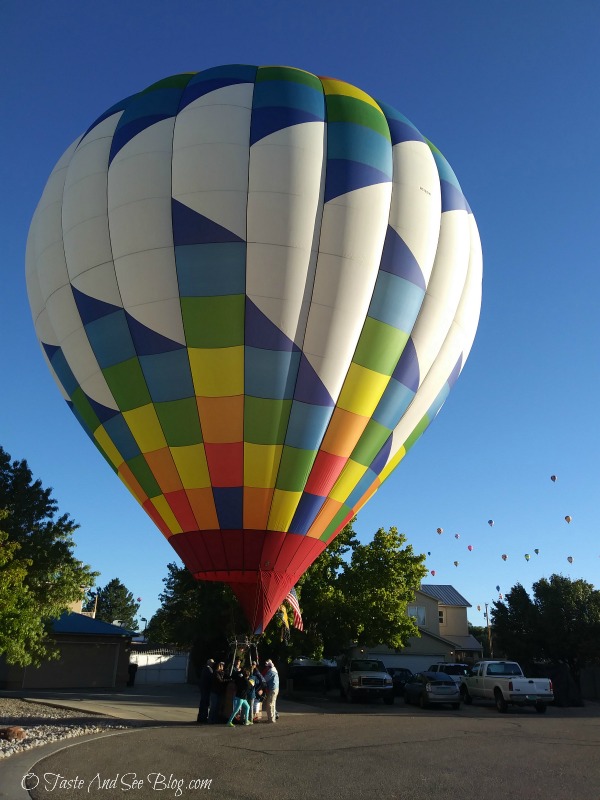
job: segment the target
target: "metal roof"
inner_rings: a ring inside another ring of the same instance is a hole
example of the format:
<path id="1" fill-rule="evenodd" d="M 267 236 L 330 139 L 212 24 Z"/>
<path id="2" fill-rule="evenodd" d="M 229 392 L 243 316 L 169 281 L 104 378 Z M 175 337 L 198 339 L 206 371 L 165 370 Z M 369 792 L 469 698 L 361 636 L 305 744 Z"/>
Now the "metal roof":
<path id="1" fill-rule="evenodd" d="M 471 607 L 471 604 L 450 585 L 421 584 L 420 591 L 429 596 L 434 598 L 443 605 L 456 606 Z"/>
<path id="2" fill-rule="evenodd" d="M 65 612 L 52 623 L 52 632 L 63 634 L 114 636 L 132 637 L 136 633 L 122 627 L 110 624 L 76 612 Z"/>

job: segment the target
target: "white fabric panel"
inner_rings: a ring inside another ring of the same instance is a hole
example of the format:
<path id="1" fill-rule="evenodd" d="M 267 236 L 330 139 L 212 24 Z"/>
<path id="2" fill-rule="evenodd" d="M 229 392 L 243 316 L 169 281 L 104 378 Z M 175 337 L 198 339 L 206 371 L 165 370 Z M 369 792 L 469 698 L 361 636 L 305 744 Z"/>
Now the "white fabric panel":
<path id="1" fill-rule="evenodd" d="M 112 244 L 113 256 L 115 261 L 126 255 L 162 248 L 173 247 L 173 240 L 171 210 L 171 195 L 167 197 L 154 197 L 123 205 L 109 211 L 110 229 L 110 239 Z"/>
<path id="2" fill-rule="evenodd" d="M 392 183 L 365 187 L 347 194 L 325 205 L 315 281 L 304 344 L 304 353 L 335 401 L 338 397 L 366 317 L 378 271 L 388 220 Z M 355 253 L 355 258 L 343 257 L 343 253 Z"/>
<path id="3" fill-rule="evenodd" d="M 64 235 L 64 243 L 66 260 L 75 275 L 111 260 L 112 254 L 106 214 L 89 219 L 77 225 Z"/>
<path id="4" fill-rule="evenodd" d="M 106 407 L 116 410 L 118 410 L 117 404 L 110 390 L 102 372 L 99 370 L 93 374 L 82 383 L 81 387 L 85 394 Z"/>
<path id="5" fill-rule="evenodd" d="M 59 345 L 57 337 L 48 315 L 46 308 L 44 308 L 37 317 L 35 321 L 35 326 L 37 337 L 41 343 L 57 346 Z"/>
<path id="6" fill-rule="evenodd" d="M 48 242 L 46 247 L 37 255 L 35 260 L 41 294 L 44 302 L 58 289 L 69 282 L 62 237 L 57 238 L 49 233 L 51 227 L 48 223 L 52 222 L 60 224 L 60 207 L 56 203 L 40 212 L 43 218 L 40 220 L 41 224 L 37 231 L 41 233 L 40 240 Z"/>
<path id="7" fill-rule="evenodd" d="M 399 143 L 393 147 L 393 188 L 389 222 L 410 249 L 422 270 L 427 286 L 432 270 L 439 236 L 441 212 L 441 191 L 438 171 L 434 158 L 428 145 L 422 142 L 408 141 Z"/>
<path id="8" fill-rule="evenodd" d="M 129 307 L 128 312 L 137 320 L 146 326 L 172 340 L 184 345 L 185 339 L 179 297 Z"/>
<path id="9" fill-rule="evenodd" d="M 83 325 L 79 313 L 73 297 L 71 286 L 68 284 L 52 294 L 48 299 L 46 303 L 46 309 L 48 313 L 49 319 L 55 332 L 58 344 Z"/>
<path id="10" fill-rule="evenodd" d="M 474 217 L 471 213 L 469 217 L 470 235 L 470 247 L 469 266 L 466 285 L 463 297 L 457 313 L 457 321 L 464 329 L 466 343 L 463 350 L 463 359 L 461 367 L 461 371 L 465 364 L 473 344 L 479 320 L 482 295 L 482 274 L 483 268 L 481 243 L 478 228 Z"/>
<path id="11" fill-rule="evenodd" d="M 65 189 L 62 211 L 63 217 L 63 229 L 66 236 L 72 228 L 89 219 L 102 216 L 105 220 L 107 215 L 106 202 L 106 189 L 107 185 L 106 172 L 92 174 L 81 179 L 76 183 Z M 74 265 L 76 271 L 78 265 Z"/>
<path id="12" fill-rule="evenodd" d="M 80 140 L 79 147 L 82 147 L 88 143 L 95 140 L 108 137 L 111 141 L 119 120 L 124 112 L 122 111 L 118 111 L 108 117 L 99 123 Z"/>
<path id="13" fill-rule="evenodd" d="M 229 87 L 212 92 L 183 109 L 176 119 L 173 141 L 172 190 L 175 199 L 246 240 L 246 221 L 251 111 L 253 85 L 245 84 L 239 87 Z"/>
<path id="14" fill-rule="evenodd" d="M 77 138 L 63 154 L 55 166 L 45 186 L 41 197 L 36 210 L 40 210 L 51 203 L 62 198 L 63 193 L 67 167 L 80 140 Z"/>
<path id="15" fill-rule="evenodd" d="M 111 261 L 92 268 L 70 279 L 73 286 L 83 293 L 94 298 L 119 307 L 123 305 L 117 284 L 114 264 L 112 260 Z"/>
<path id="16" fill-rule="evenodd" d="M 97 362 L 90 345 L 84 328 L 80 327 L 61 342 L 61 346 L 65 357 L 79 385 L 82 385 L 99 370 Z"/>
<path id="17" fill-rule="evenodd" d="M 441 222 L 438 248 L 431 277 L 423 303 L 411 335 L 417 353 L 422 381 L 436 358 L 455 316 L 459 301 L 463 291 L 467 273 L 470 245 L 470 232 L 467 212 L 462 210 L 443 212 Z"/>
<path id="18" fill-rule="evenodd" d="M 315 268 L 317 261 L 316 246 L 321 225 L 324 184 L 324 123 L 306 123 L 275 132 L 252 146 L 250 156 L 248 207 L 248 235 L 246 293 L 277 327 L 298 344 L 302 342 L 312 292 Z"/>
<path id="19" fill-rule="evenodd" d="M 30 307 L 34 324 L 44 307 L 44 303 L 41 292 L 37 270 L 37 260 L 35 254 L 34 235 L 34 227 L 32 223 L 27 240 L 26 246 L 25 267 L 26 284 Z"/>

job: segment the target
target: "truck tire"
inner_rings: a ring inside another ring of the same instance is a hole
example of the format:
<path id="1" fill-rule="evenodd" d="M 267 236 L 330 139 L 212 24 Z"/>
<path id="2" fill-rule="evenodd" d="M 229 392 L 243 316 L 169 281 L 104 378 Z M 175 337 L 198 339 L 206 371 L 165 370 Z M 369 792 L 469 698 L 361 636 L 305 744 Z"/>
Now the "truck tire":
<path id="1" fill-rule="evenodd" d="M 508 709 L 508 704 L 504 698 L 501 691 L 497 688 L 494 693 L 495 702 L 497 710 L 501 713 L 506 713 Z"/>
<path id="2" fill-rule="evenodd" d="M 547 705 L 543 702 L 539 702 L 535 704 L 535 708 L 536 712 L 541 714 L 545 713 L 547 709 Z"/>
<path id="3" fill-rule="evenodd" d="M 461 686 L 461 696 L 462 700 L 465 704 L 466 705 L 470 705 L 473 703 L 473 699 L 468 690 L 464 685 L 462 688 Z"/>

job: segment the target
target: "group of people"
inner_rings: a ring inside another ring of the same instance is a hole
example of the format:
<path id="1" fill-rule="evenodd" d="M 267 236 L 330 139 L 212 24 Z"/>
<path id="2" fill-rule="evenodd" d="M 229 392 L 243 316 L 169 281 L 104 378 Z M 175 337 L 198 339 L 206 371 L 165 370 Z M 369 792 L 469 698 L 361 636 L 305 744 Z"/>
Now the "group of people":
<path id="1" fill-rule="evenodd" d="M 200 675 L 200 701 L 197 719 L 198 724 L 214 724 L 226 719 L 225 704 L 229 691 L 233 691 L 232 708 L 226 724 L 232 727 L 237 717 L 244 726 L 260 721 L 260 713 L 261 703 L 265 705 L 268 723 L 275 723 L 278 718 L 276 703 L 279 690 L 279 676 L 272 660 L 265 660 L 262 671 L 254 660 L 249 667 L 242 667 L 241 659 L 236 659 L 227 671 L 224 662 L 215 663 L 214 659 L 209 658 Z"/>

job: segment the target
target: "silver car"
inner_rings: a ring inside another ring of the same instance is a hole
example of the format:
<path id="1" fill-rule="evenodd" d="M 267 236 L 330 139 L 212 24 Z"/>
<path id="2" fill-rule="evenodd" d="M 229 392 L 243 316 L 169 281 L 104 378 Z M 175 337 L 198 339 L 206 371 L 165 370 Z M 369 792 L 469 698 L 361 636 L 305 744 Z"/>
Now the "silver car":
<path id="1" fill-rule="evenodd" d="M 414 675 L 407 681 L 404 687 L 404 698 L 406 703 L 418 703 L 423 709 L 435 704 L 450 704 L 454 710 L 459 708 L 461 699 L 459 688 L 452 677 L 442 672 L 433 672 L 425 671 Z"/>

